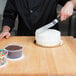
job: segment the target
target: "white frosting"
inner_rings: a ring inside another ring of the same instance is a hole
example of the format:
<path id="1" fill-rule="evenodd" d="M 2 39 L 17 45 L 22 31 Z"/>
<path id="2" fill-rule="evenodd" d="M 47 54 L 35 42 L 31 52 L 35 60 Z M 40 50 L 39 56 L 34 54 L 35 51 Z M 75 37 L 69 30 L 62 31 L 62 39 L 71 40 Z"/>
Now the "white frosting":
<path id="1" fill-rule="evenodd" d="M 36 43 L 43 46 L 54 46 L 60 43 L 61 41 L 61 32 L 57 30 L 52 29 L 48 29 L 47 31 L 40 33 L 39 33 L 36 31 L 35 35 Z"/>

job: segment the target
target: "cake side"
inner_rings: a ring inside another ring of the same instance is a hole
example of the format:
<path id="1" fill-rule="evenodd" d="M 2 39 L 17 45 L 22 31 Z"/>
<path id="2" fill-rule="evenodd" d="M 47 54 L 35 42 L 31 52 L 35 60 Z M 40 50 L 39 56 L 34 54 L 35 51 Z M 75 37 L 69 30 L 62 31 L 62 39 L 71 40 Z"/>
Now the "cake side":
<path id="1" fill-rule="evenodd" d="M 37 44 L 43 46 L 55 46 L 59 44 L 60 44 L 61 40 L 61 32 L 57 30 L 52 29 L 48 29 L 48 30 L 44 32 L 39 34 L 37 33 L 35 37 L 36 41 Z"/>

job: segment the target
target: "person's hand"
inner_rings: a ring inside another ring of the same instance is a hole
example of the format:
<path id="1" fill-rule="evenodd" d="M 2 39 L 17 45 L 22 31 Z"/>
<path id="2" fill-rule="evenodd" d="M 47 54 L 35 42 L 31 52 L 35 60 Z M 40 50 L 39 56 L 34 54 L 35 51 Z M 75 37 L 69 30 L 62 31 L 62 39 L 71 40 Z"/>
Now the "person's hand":
<path id="1" fill-rule="evenodd" d="M 65 20 L 73 14 L 74 5 L 73 5 L 72 1 L 68 1 L 61 10 L 58 16 L 59 18 L 60 16 L 61 21 Z"/>
<path id="2" fill-rule="evenodd" d="M 9 38 L 10 37 L 10 33 L 6 31 L 3 31 L 0 35 L 0 40 L 2 40 L 4 38 Z"/>
<path id="3" fill-rule="evenodd" d="M 0 35 L 0 40 L 2 40 L 4 38 L 9 38 L 10 37 L 10 33 L 9 30 L 10 32 L 10 27 L 6 25 L 6 26 L 3 27 L 2 32 Z"/>

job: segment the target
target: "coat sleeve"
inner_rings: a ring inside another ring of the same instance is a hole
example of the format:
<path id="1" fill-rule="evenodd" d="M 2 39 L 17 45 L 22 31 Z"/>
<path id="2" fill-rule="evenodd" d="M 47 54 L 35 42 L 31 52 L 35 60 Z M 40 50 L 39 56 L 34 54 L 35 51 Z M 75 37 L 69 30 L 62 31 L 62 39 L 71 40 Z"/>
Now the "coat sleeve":
<path id="1" fill-rule="evenodd" d="M 4 10 L 3 17 L 2 27 L 7 25 L 8 26 L 12 29 L 11 30 L 13 29 L 15 21 L 17 15 L 17 11 L 15 5 L 15 1 L 13 0 L 7 0 L 7 2 Z"/>
<path id="2" fill-rule="evenodd" d="M 71 1 L 69 0 L 57 0 L 58 4 L 62 5 L 63 7 L 67 1 Z"/>

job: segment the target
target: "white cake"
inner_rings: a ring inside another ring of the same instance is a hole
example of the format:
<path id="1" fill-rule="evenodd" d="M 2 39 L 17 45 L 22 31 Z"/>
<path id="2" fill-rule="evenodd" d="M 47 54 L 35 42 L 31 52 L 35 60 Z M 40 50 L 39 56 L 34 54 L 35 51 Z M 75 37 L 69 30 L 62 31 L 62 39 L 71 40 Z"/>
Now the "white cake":
<path id="1" fill-rule="evenodd" d="M 38 45 L 50 47 L 51 46 L 55 46 L 61 43 L 61 32 L 57 30 L 52 29 L 48 29 L 47 31 L 40 33 L 39 34 L 36 30 L 35 35 L 36 42 Z"/>

